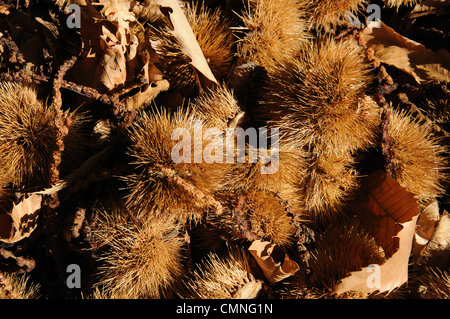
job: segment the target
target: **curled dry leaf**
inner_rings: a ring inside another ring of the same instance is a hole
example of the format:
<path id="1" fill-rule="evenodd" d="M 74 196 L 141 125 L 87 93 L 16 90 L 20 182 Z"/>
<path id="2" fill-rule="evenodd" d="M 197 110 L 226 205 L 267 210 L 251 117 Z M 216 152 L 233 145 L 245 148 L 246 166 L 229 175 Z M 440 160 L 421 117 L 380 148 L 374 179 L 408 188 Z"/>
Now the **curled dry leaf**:
<path id="1" fill-rule="evenodd" d="M 289 259 L 288 255 L 284 253 L 279 246 L 270 242 L 255 240 L 249 248 L 250 253 L 253 255 L 268 281 L 273 284 L 295 274 L 299 268 L 297 263 Z"/>
<path id="2" fill-rule="evenodd" d="M 439 220 L 436 224 L 432 237 L 425 247 L 421 252 L 417 263 L 425 263 L 429 266 L 437 267 L 443 269 L 448 269 L 450 266 L 450 215 L 448 212 L 444 211 Z"/>
<path id="3" fill-rule="evenodd" d="M 376 284 L 376 280 L 372 276 L 377 270 L 372 266 L 365 267 L 361 270 L 350 273 L 350 276 L 345 278 L 336 286 L 335 293 L 340 294 L 349 291 L 356 291 L 364 293 L 372 293 L 376 291 L 381 292 L 390 292 L 407 282 L 408 278 L 408 262 L 412 245 L 412 235 L 413 237 L 417 217 L 414 217 L 411 221 L 401 224 L 402 228 L 398 235 L 400 246 L 399 250 L 383 264 L 379 265 L 379 285 Z"/>
<path id="4" fill-rule="evenodd" d="M 118 35 L 122 43 L 125 47 L 127 44 L 127 35 L 130 30 L 130 23 L 136 21 L 135 15 L 131 11 L 132 2 L 127 0 L 99 0 L 94 4 L 103 6 L 103 9 L 100 10 L 100 14 L 101 13 L 108 18 L 108 20 L 117 22 L 118 28 Z"/>
<path id="5" fill-rule="evenodd" d="M 406 190 L 384 172 L 378 171 L 368 176 L 363 187 L 362 194 L 363 200 L 358 209 L 362 226 L 372 235 L 383 249 L 387 260 L 379 268 L 368 265 L 361 270 L 352 272 L 337 285 L 334 292 L 340 294 L 349 291 L 355 291 L 366 293 L 391 291 L 408 281 L 408 266 L 416 224 L 420 212 L 418 204 L 413 195 Z M 372 285 L 372 272 L 379 270 L 379 283 Z"/>
<path id="6" fill-rule="evenodd" d="M 126 63 L 125 52 L 121 43 L 113 33 L 108 30 L 105 26 L 102 26 L 102 33 L 100 36 L 100 44 L 103 54 L 98 67 L 95 78 L 100 82 L 99 84 L 95 83 L 94 86 L 99 88 L 101 84 L 109 90 L 111 90 L 125 82 L 126 78 Z"/>
<path id="7" fill-rule="evenodd" d="M 403 229 L 402 224 L 410 221 L 420 214 L 419 206 L 413 194 L 409 192 L 398 183 L 382 171 L 378 171 L 371 174 L 366 178 L 362 187 L 362 196 L 363 200 L 358 207 L 359 212 L 358 216 L 363 227 L 376 239 L 378 243 L 384 250 L 386 258 L 390 258 L 400 247 L 400 240 L 397 236 Z"/>
<path id="8" fill-rule="evenodd" d="M 66 76 L 75 83 L 91 87 L 103 93 L 118 93 L 128 110 L 138 109 L 149 104 L 160 92 L 169 89 L 169 82 L 165 79 L 163 73 L 153 64 L 159 60 L 157 54 L 152 47 L 147 35 L 138 36 L 132 28 L 137 22 L 131 5 L 135 2 L 124 1 L 109 1 L 105 0 L 94 4 L 103 5 L 102 9 L 97 10 L 89 0 L 80 5 L 81 11 L 81 27 L 80 31 L 82 43 L 82 50 L 81 55 L 77 62 Z M 91 74 L 94 69 L 94 77 L 86 77 L 85 74 Z"/>
<path id="9" fill-rule="evenodd" d="M 373 24 L 369 24 L 361 33 L 368 47 L 374 48 L 376 58 L 382 62 L 396 67 L 404 71 L 413 76 L 416 81 L 421 84 L 433 81 L 450 81 L 450 54 L 445 48 L 435 52 L 427 48 L 423 45 L 419 43 L 404 37 L 380 21 L 380 27 L 376 28 Z"/>
<path id="10" fill-rule="evenodd" d="M 23 196 L 18 204 L 14 204 L 12 210 L 5 214 L 0 214 L 0 241 L 8 243 L 15 243 L 29 236 L 33 232 L 37 225 L 37 220 L 41 206 L 42 196 L 37 194 L 33 194 Z"/>
<path id="11" fill-rule="evenodd" d="M 443 249 L 448 249 L 450 246 L 450 214 L 445 211 L 437 223 L 433 236 L 427 246 L 427 248 L 432 250 Z"/>
<path id="12" fill-rule="evenodd" d="M 414 255 L 418 255 L 420 252 L 433 237 L 434 232 L 438 221 L 440 217 L 439 212 L 439 203 L 435 200 L 425 208 L 419 216 L 417 223 L 416 232 L 414 238 L 413 247 L 413 251 Z"/>

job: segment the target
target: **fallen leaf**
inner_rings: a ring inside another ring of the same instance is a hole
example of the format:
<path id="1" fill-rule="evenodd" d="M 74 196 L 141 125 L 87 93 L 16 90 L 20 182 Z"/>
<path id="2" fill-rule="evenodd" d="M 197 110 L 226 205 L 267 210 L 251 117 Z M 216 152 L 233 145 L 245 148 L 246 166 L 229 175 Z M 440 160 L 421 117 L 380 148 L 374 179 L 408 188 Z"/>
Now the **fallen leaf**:
<path id="1" fill-rule="evenodd" d="M 437 223 L 434 231 L 433 236 L 426 246 L 422 251 L 417 263 L 425 263 L 429 266 L 431 266 L 443 269 L 448 269 L 450 266 L 450 214 L 445 211 L 444 212 Z"/>
<path id="2" fill-rule="evenodd" d="M 0 241 L 8 243 L 14 243 L 28 237 L 34 230 L 37 226 L 37 220 L 41 206 L 42 196 L 37 194 L 33 194 L 22 197 L 19 203 L 13 205 L 11 212 L 0 215 Z"/>
<path id="3" fill-rule="evenodd" d="M 164 18 L 164 17 L 160 10 L 158 5 L 152 0 L 144 0 L 143 2 L 139 3 L 134 3 L 136 4 L 132 7 L 132 11 L 138 19 L 145 21 L 149 21 L 152 24 Z"/>
<path id="4" fill-rule="evenodd" d="M 368 47 L 371 47 L 375 51 L 375 56 L 380 62 L 395 66 L 413 76 L 416 81 L 421 84 L 427 83 L 433 81 L 450 81 L 450 54 L 445 48 L 435 52 L 427 48 L 423 45 L 419 43 L 404 37 L 380 21 L 380 25 L 376 29 L 371 23 L 362 31 L 362 35 Z"/>
<path id="5" fill-rule="evenodd" d="M 450 246 L 450 217 L 449 213 L 445 211 L 437 223 L 433 236 L 427 246 L 428 249 L 435 250 L 439 250 L 448 249 Z"/>
<path id="6" fill-rule="evenodd" d="M 74 66 L 70 69 L 66 75 L 67 78 L 75 83 L 91 87 L 104 93 L 108 90 L 104 87 L 100 88 L 101 82 L 99 78 L 103 76 L 101 71 L 105 68 L 104 61 L 102 62 L 105 47 L 111 47 L 113 42 L 118 42 L 116 35 L 118 30 L 116 25 L 107 19 L 88 1 L 77 0 L 76 2 L 80 7 L 81 17 L 80 21 L 81 23 L 80 34 L 82 47 L 82 51 Z M 115 36 L 109 40 L 106 38 L 107 34 L 111 34 Z M 94 69 L 96 74 L 93 76 L 86 76 L 86 74 L 93 74 Z M 109 52 L 110 60 L 113 60 L 112 52 Z"/>
<path id="7" fill-rule="evenodd" d="M 435 200 L 425 208 L 419 216 L 417 223 L 413 246 L 413 254 L 418 256 L 420 252 L 432 238 L 438 221 L 440 217 L 439 212 L 439 203 Z"/>
<path id="8" fill-rule="evenodd" d="M 27 72 L 32 72 L 44 67 L 47 63 L 42 53 L 42 52 L 46 51 L 49 56 L 55 57 L 61 48 L 58 39 L 58 30 L 55 25 L 41 18 L 35 17 L 19 10 L 10 7 L 9 10 L 8 17 L 2 19 L 2 23 L 7 26 L 8 32 L 13 40 L 17 45 L 19 51 L 22 55 L 27 65 Z"/>
<path id="9" fill-rule="evenodd" d="M 369 175 L 364 184 L 362 194 L 365 199 L 360 204 L 358 208 L 361 224 L 376 240 L 383 249 L 387 258 L 386 262 L 379 266 L 379 284 L 374 286 L 369 283 L 374 267 L 368 265 L 360 270 L 352 272 L 338 283 L 335 289 L 335 293 L 339 294 L 349 291 L 357 291 L 366 293 L 391 291 L 405 283 L 408 279 L 408 266 L 416 224 L 420 212 L 417 202 L 412 194 L 407 191 L 384 172 L 379 171 Z"/>
<path id="10" fill-rule="evenodd" d="M 413 194 L 409 192 L 398 183 L 381 170 L 371 174 L 365 179 L 361 192 L 364 199 L 358 207 L 361 224 L 377 241 L 379 245 L 383 248 L 386 258 L 391 257 L 399 248 L 399 239 L 397 235 L 403 228 L 402 224 L 412 220 L 412 218 L 420 214 L 419 206 Z"/>
<path id="11" fill-rule="evenodd" d="M 127 46 L 127 36 L 130 30 L 130 22 L 136 21 L 136 17 L 131 11 L 133 2 L 128 0 L 97 0 L 99 1 L 92 4 L 97 5 L 104 7 L 99 12 L 108 18 L 108 20 L 116 22 L 118 27 L 118 37 L 120 38 L 122 45 Z"/>
<path id="12" fill-rule="evenodd" d="M 134 94 L 127 96 L 123 102 L 126 106 L 128 110 L 138 109 L 149 104 L 161 92 L 169 89 L 169 82 L 164 75 L 155 65 L 159 60 L 157 53 L 152 47 L 149 39 L 147 38 L 142 42 L 141 42 L 137 48 L 137 53 L 135 57 L 127 62 L 127 68 L 129 73 L 142 76 L 142 80 L 147 83 L 141 86 L 138 92 L 134 92 Z"/>
<path id="13" fill-rule="evenodd" d="M 99 83 L 94 83 L 94 87 L 99 87 L 104 86 L 109 91 L 125 83 L 127 76 L 125 52 L 121 43 L 114 34 L 109 31 L 105 26 L 102 26 L 102 33 L 99 38 L 102 51 L 102 57 L 100 58 L 97 70 L 94 76 Z"/>
<path id="14" fill-rule="evenodd" d="M 76 64 L 67 73 L 66 77 L 75 83 L 91 87 L 102 93 L 119 94 L 122 103 L 130 110 L 139 109 L 143 106 L 147 105 L 162 91 L 168 90 L 169 84 L 160 70 L 154 65 L 158 60 L 157 53 L 152 47 L 147 35 L 137 36 L 132 29 L 137 22 L 133 10 L 134 2 L 118 0 L 102 0 L 98 2 L 85 1 L 83 5 L 80 4 L 81 12 L 81 25 L 82 53 Z M 85 74 L 92 73 L 92 69 L 96 70 L 93 77 L 86 77 Z M 94 5 L 99 5 L 99 12 Z"/>
<path id="15" fill-rule="evenodd" d="M 400 249 L 390 258 L 383 264 L 379 265 L 379 286 L 374 285 L 370 282 L 374 271 L 376 271 L 373 266 L 364 267 L 359 271 L 351 272 L 349 276 L 345 278 L 336 286 L 335 293 L 341 294 L 347 291 L 358 291 L 364 293 L 372 293 L 376 291 L 389 293 L 396 288 L 404 284 L 408 279 L 408 270 L 409 258 L 412 246 L 412 237 L 414 233 L 417 217 L 417 216 L 408 222 L 400 225 L 404 228 L 398 234 Z"/>
<path id="16" fill-rule="evenodd" d="M 295 274 L 299 267 L 297 263 L 289 259 L 288 255 L 284 253 L 279 246 L 270 242 L 266 242 L 259 240 L 255 240 L 249 248 L 250 253 L 253 255 L 268 281 L 273 284 Z"/>

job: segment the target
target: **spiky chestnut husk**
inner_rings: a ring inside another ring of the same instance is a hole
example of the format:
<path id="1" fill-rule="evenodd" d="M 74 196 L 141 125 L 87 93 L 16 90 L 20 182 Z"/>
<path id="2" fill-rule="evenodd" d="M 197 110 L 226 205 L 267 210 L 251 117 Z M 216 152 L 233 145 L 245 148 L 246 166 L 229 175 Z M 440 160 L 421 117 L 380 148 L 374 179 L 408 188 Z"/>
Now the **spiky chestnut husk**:
<path id="1" fill-rule="evenodd" d="M 41 297 L 39 293 L 40 285 L 31 282 L 29 275 L 23 274 L 20 275 L 16 274 L 2 273 L 0 271 L 0 299 L 38 299 Z"/>
<path id="2" fill-rule="evenodd" d="M 236 28 L 237 34 L 240 38 L 238 41 L 238 56 L 246 60 L 268 69 L 271 69 L 275 63 L 280 63 L 287 62 L 295 56 L 303 45 L 307 42 L 308 36 L 305 31 L 306 27 L 298 0 L 250 0 L 247 8 L 241 14 L 242 28 Z"/>
<path id="3" fill-rule="evenodd" d="M 204 121 L 208 123 L 209 126 L 224 129 L 232 125 L 232 122 L 242 111 L 231 90 L 226 85 L 219 85 L 214 89 L 209 91 L 193 100 L 189 107 Z"/>
<path id="4" fill-rule="evenodd" d="M 172 289 L 182 272 L 182 253 L 184 242 L 178 235 L 177 225 L 175 221 L 156 219 L 142 221 L 138 219 L 121 205 L 116 205 L 111 211 L 100 210 L 94 237 L 96 245 L 100 249 L 98 253 L 99 269 L 99 280 L 95 286 L 100 290 L 100 296 L 110 297 L 117 296 L 131 298 L 162 298 Z"/>
<path id="5" fill-rule="evenodd" d="M 231 165 L 227 175 L 225 175 L 221 185 L 222 189 L 231 190 L 246 190 L 254 188 L 264 191 L 279 193 L 282 198 L 290 196 L 294 188 L 292 188 L 298 179 L 305 171 L 307 163 L 306 158 L 307 155 L 301 149 L 289 144 L 281 144 L 277 147 L 271 146 L 269 142 L 267 147 L 254 149 L 250 144 L 245 144 L 245 151 L 236 146 L 236 152 L 238 156 L 240 151 L 245 152 L 243 163 L 237 163 Z M 266 156 L 270 157 L 266 163 Z"/>
<path id="6" fill-rule="evenodd" d="M 450 99 L 443 97 L 431 97 L 423 101 L 419 101 L 422 110 L 426 115 L 429 118 L 434 122 L 440 125 L 450 125 Z"/>
<path id="7" fill-rule="evenodd" d="M 219 81 L 225 79 L 229 72 L 234 56 L 233 49 L 232 51 L 234 38 L 230 29 L 230 25 L 227 18 L 223 16 L 222 11 L 218 8 L 213 10 L 202 4 L 186 5 L 186 15 L 191 27 L 212 71 Z"/>
<path id="8" fill-rule="evenodd" d="M 336 28 L 336 26 L 341 25 L 348 22 L 347 17 L 349 13 L 357 14 L 367 2 L 367 0 L 300 0 L 300 7 L 305 13 L 308 24 L 311 28 L 316 28 L 322 30 L 331 30 Z"/>
<path id="9" fill-rule="evenodd" d="M 397 9 L 402 6 L 410 6 L 410 7 L 418 3 L 420 1 L 416 0 L 383 0 L 384 4 L 389 7 L 393 8 L 397 8 Z"/>
<path id="10" fill-rule="evenodd" d="M 448 160 L 445 156 L 446 147 L 440 145 L 439 140 L 433 133 L 432 129 L 429 124 L 414 120 L 410 114 L 404 111 L 397 111 L 390 109 L 389 121 L 387 130 L 391 157 L 390 162 L 393 168 L 393 173 L 396 180 L 410 192 L 416 195 L 419 200 L 426 200 L 430 198 L 435 198 L 443 194 L 445 191 L 443 184 L 447 177 L 446 169 Z"/>
<path id="11" fill-rule="evenodd" d="M 236 152 L 235 163 L 229 164 L 225 173 L 216 192 L 217 196 L 222 197 L 222 194 L 235 194 L 238 192 L 245 192 L 256 190 L 263 192 L 276 194 L 281 200 L 285 202 L 291 212 L 295 214 L 301 212 L 298 205 L 298 197 L 296 184 L 300 176 L 306 173 L 306 167 L 307 165 L 305 152 L 301 149 L 289 144 L 281 144 L 277 146 L 271 146 L 269 141 L 267 147 L 257 149 L 253 149 L 251 145 L 245 143 L 245 149 L 236 146 L 235 151 Z M 240 150 L 244 154 L 243 158 L 237 157 L 240 155 Z"/>
<path id="12" fill-rule="evenodd" d="M 450 278 L 449 271 L 445 271 L 438 269 L 434 269 L 430 267 L 425 268 L 425 272 L 415 279 L 419 283 L 418 292 L 420 298 L 425 299 L 450 299 Z"/>
<path id="13" fill-rule="evenodd" d="M 14 188 L 38 186 L 43 187 L 49 187 L 50 175 L 49 169 L 53 160 L 53 154 L 57 149 L 57 128 L 55 124 L 56 112 L 38 100 L 36 90 L 29 86 L 11 82 L 2 82 L 0 88 L 0 180 L 12 183 Z"/>
<path id="14" fill-rule="evenodd" d="M 293 203 L 299 206 L 298 210 L 303 217 L 307 220 L 317 222 L 324 222 L 329 219 L 340 215 L 343 211 L 346 201 L 351 198 L 352 193 L 356 188 L 358 184 L 358 174 L 354 166 L 354 160 L 351 155 L 343 156 L 317 156 L 312 155 L 310 159 L 310 165 L 304 174 L 300 175 L 295 186 L 296 188 L 297 201 L 293 200 Z"/>
<path id="15" fill-rule="evenodd" d="M 152 113 L 143 113 L 140 119 L 134 122 L 129 131 L 131 146 L 129 152 L 136 169 L 134 174 L 127 177 L 129 185 L 129 194 L 127 198 L 127 205 L 134 210 L 143 211 L 150 216 L 173 217 L 182 221 L 201 218 L 202 214 L 216 204 L 212 198 L 213 192 L 223 178 L 228 167 L 224 160 L 220 163 L 208 163 L 203 156 L 205 148 L 216 143 L 213 141 L 201 143 L 203 133 L 207 127 L 207 123 L 203 123 L 203 131 L 194 125 L 198 118 L 195 113 L 180 111 L 172 115 L 163 110 Z M 173 149 L 177 157 L 181 153 L 186 156 L 190 163 L 181 162 L 177 163 L 172 156 Z M 185 129 L 189 136 L 172 137 L 175 129 Z M 184 147 L 176 153 L 176 145 Z M 187 156 L 187 149 L 191 149 L 191 154 Z M 196 158 L 199 154 L 201 158 Z"/>
<path id="16" fill-rule="evenodd" d="M 234 56 L 233 49 L 234 40 L 233 35 L 229 28 L 229 22 L 222 14 L 220 9 L 213 10 L 202 5 L 192 5 L 186 2 L 185 11 L 186 17 L 212 72 L 218 81 L 221 82 L 225 80 L 231 68 Z M 151 36 L 156 42 L 160 61 L 156 64 L 167 77 L 172 89 L 179 92 L 184 96 L 190 97 L 197 96 L 199 92 L 198 82 L 196 79 L 196 71 L 190 63 L 191 59 L 184 54 L 180 45 L 170 32 L 168 27 L 150 28 Z"/>
<path id="17" fill-rule="evenodd" d="M 307 297 L 306 291 L 314 292 L 309 298 L 367 298 L 367 294 L 363 295 L 359 294 L 348 294 L 336 296 L 332 293 L 338 281 L 347 276 L 350 272 L 360 270 L 361 268 L 371 264 L 382 264 L 386 259 L 383 251 L 377 244 L 374 238 L 368 234 L 354 221 L 344 219 L 340 222 L 330 226 L 320 233 L 316 233 L 318 236 L 314 245 L 310 250 L 311 257 L 308 259 L 307 268 L 309 268 L 309 275 L 304 271 L 298 271 L 293 278 L 286 282 L 286 286 L 281 293 L 285 298 L 303 298 Z"/>
<path id="18" fill-rule="evenodd" d="M 222 202 L 224 207 L 224 213 L 218 220 L 217 224 L 227 230 L 232 237 L 236 239 L 246 238 L 247 234 L 251 234 L 265 240 L 284 246 L 292 242 L 295 229 L 292 223 L 292 219 L 289 215 L 289 208 L 286 202 L 275 193 L 263 191 L 258 189 L 250 189 L 233 192 L 225 192 L 217 196 Z"/>
<path id="19" fill-rule="evenodd" d="M 116 291 L 112 291 L 104 288 L 96 287 L 91 294 L 86 296 L 86 299 L 111 300 L 118 299 L 124 299 L 122 300 L 131 299 L 135 299 L 137 298 L 135 294 L 133 292 L 120 290 L 120 291 L 114 290 Z"/>
<path id="20" fill-rule="evenodd" d="M 250 269 L 248 257 L 245 252 L 234 249 L 227 255 L 220 257 L 213 252 L 208 255 L 194 272 L 192 276 L 187 282 L 185 290 L 182 294 L 182 298 L 193 299 L 236 299 L 249 298 L 245 293 L 250 291 L 255 293 L 255 290 L 249 289 L 252 284 L 254 288 L 260 285 L 254 277 Z M 250 298 L 256 297 L 252 295 Z"/>
<path id="21" fill-rule="evenodd" d="M 270 127 L 280 127 L 281 139 L 296 143 L 301 147 L 306 145 L 309 150 L 317 154 L 321 154 L 338 156 L 374 145 L 380 118 L 379 108 L 375 102 L 364 94 L 372 81 L 370 69 L 364 58 L 361 54 L 361 50 L 355 41 L 336 42 L 332 38 L 309 45 L 299 58 L 291 61 L 287 64 L 278 66 L 277 71 L 269 74 L 262 91 L 262 96 L 256 108 L 251 111 L 251 116 L 259 123 L 265 123 Z"/>

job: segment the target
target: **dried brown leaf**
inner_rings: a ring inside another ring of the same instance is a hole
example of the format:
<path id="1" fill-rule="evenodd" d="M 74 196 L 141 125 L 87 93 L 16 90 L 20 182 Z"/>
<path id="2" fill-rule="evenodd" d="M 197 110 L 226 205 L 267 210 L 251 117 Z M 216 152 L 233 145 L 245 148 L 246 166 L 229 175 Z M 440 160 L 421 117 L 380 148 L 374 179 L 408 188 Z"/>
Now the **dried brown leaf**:
<path id="1" fill-rule="evenodd" d="M 121 43 L 113 33 L 103 26 L 102 27 L 102 33 L 100 36 L 100 44 L 103 54 L 97 69 L 95 77 L 99 83 L 94 83 L 94 87 L 98 88 L 104 86 L 109 91 L 125 83 L 127 77 L 125 52 Z"/>
<path id="2" fill-rule="evenodd" d="M 81 25 L 82 53 L 77 63 L 72 69 L 68 76 L 75 83 L 91 87 L 103 93 L 115 93 L 128 110 L 134 110 L 149 104 L 160 92 L 169 89 L 169 83 L 161 72 L 154 64 L 159 59 L 152 47 L 146 35 L 138 36 L 132 28 L 137 23 L 132 4 L 128 1 L 117 1 L 103 0 L 94 4 L 101 5 L 99 11 L 89 2 L 81 5 Z M 94 76 L 86 77 L 85 74 L 90 74 L 95 69 Z"/>
<path id="3" fill-rule="evenodd" d="M 417 222 L 416 232 L 414 238 L 413 249 L 413 253 L 417 256 L 420 252 L 432 238 L 436 227 L 436 225 L 440 218 L 439 211 L 439 203 L 435 200 L 425 208 L 420 215 Z"/>
<path id="4" fill-rule="evenodd" d="M 361 224 L 376 239 L 378 243 L 383 249 L 387 258 L 391 257 L 400 247 L 400 239 L 396 236 L 403 228 L 402 224 L 410 221 L 420 214 L 419 206 L 413 194 L 409 192 L 398 183 L 382 171 L 378 171 L 369 175 L 366 179 L 362 188 L 363 197 L 365 200 L 360 203 L 359 208 Z"/>
<path id="5" fill-rule="evenodd" d="M 446 269 L 450 266 L 450 215 L 448 212 L 444 211 L 436 225 L 433 236 L 426 246 L 421 252 L 418 263 L 426 263 L 430 266 Z"/>
<path id="6" fill-rule="evenodd" d="M 357 291 L 366 293 L 391 291 L 405 283 L 408 278 L 408 264 L 411 251 L 416 222 L 420 213 L 417 202 L 412 194 L 407 191 L 384 172 L 378 171 L 368 176 L 363 187 L 362 195 L 364 199 L 359 208 L 361 224 L 376 240 L 384 250 L 387 261 L 379 266 L 380 281 L 378 286 L 369 284 L 371 273 L 374 268 L 368 265 L 360 270 L 352 272 L 336 286 L 335 292 L 339 294 L 349 291 Z"/>
<path id="7" fill-rule="evenodd" d="M 279 246 L 270 242 L 266 242 L 259 240 L 255 240 L 249 248 L 250 253 L 253 255 L 268 281 L 273 284 L 293 275 L 300 269 L 297 263 L 289 259 L 288 255 L 284 253 Z"/>
<path id="8" fill-rule="evenodd" d="M 32 194 L 29 196 L 24 196 L 18 204 L 14 204 L 11 212 L 4 214 L 0 214 L 0 241 L 8 243 L 15 243 L 29 236 L 37 226 L 37 220 L 41 206 L 42 196 L 37 194 Z"/>
<path id="9" fill-rule="evenodd" d="M 396 67 L 404 71 L 413 76 L 416 81 L 421 84 L 433 81 L 450 81 L 450 54 L 445 48 L 435 52 L 427 48 L 423 45 L 419 43 L 404 37 L 380 21 L 380 27 L 376 28 L 371 24 L 364 29 L 362 33 L 363 38 L 369 47 L 373 48 L 376 58 L 382 62 Z"/>
<path id="10" fill-rule="evenodd" d="M 414 234 L 417 216 L 411 219 L 411 221 L 401 224 L 402 228 L 398 235 L 400 247 L 398 251 L 382 265 L 379 265 L 379 273 L 380 279 L 379 286 L 373 285 L 371 276 L 375 270 L 374 270 L 373 266 L 364 267 L 359 271 L 352 272 L 349 276 L 343 279 L 336 287 L 335 291 L 338 295 L 348 291 L 356 291 L 364 293 L 372 293 L 376 291 L 380 292 L 390 292 L 407 282 L 408 278 L 408 263 L 412 245 L 412 238 Z"/>

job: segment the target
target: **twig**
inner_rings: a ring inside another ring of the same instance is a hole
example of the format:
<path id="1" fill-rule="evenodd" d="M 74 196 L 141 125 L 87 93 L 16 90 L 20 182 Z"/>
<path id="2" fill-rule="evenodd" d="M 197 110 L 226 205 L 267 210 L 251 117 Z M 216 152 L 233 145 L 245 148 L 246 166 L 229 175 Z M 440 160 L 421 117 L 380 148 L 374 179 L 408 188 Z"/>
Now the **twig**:
<path id="1" fill-rule="evenodd" d="M 385 165 L 386 173 L 392 178 L 396 181 L 396 176 L 392 161 L 392 155 L 390 147 L 389 125 L 390 121 L 391 111 L 387 108 L 383 108 L 381 125 L 382 133 L 382 141 L 381 143 L 382 153 L 385 159 Z"/>
<path id="2" fill-rule="evenodd" d="M 60 67 L 53 82 L 53 106 L 56 110 L 60 110 L 62 105 L 62 101 L 60 89 L 61 89 L 63 79 L 65 75 L 76 62 L 78 57 L 74 56 L 73 57 L 65 61 Z"/>
<path id="3" fill-rule="evenodd" d="M 261 237 L 251 231 L 251 226 L 250 221 L 249 221 L 245 218 L 243 210 L 245 202 L 245 196 L 243 195 L 239 195 L 238 198 L 238 202 L 236 206 L 233 210 L 232 213 L 232 217 L 236 222 L 240 232 L 244 238 L 248 240 L 249 241 L 254 241 L 260 239 L 261 239 Z"/>
<path id="4" fill-rule="evenodd" d="M 395 171 L 392 160 L 392 156 L 390 146 L 389 125 L 391 113 L 389 106 L 383 94 L 391 93 L 397 89 L 397 85 L 393 83 L 382 84 L 383 80 L 390 76 L 385 71 L 382 67 L 379 76 L 379 84 L 376 93 L 372 96 L 377 103 L 383 110 L 381 117 L 381 129 L 382 135 L 381 146 L 382 152 L 385 162 L 385 169 L 387 174 L 396 181 Z"/>
<path id="5" fill-rule="evenodd" d="M 2 44 L 7 47 L 8 50 L 10 54 L 9 61 L 11 63 L 16 63 L 23 64 L 26 62 L 22 54 L 16 44 L 8 33 L 5 34 L 7 34 L 6 38 L 5 36 L 0 37 L 0 44 Z"/>
<path id="6" fill-rule="evenodd" d="M 59 84 L 61 88 L 66 89 L 91 99 L 97 100 L 105 104 L 113 105 L 119 109 L 126 109 L 125 105 L 119 101 L 119 97 L 116 95 L 110 96 L 107 94 L 102 94 L 93 88 L 77 84 L 73 82 L 65 80 L 61 80 Z M 50 78 L 44 75 L 29 75 L 22 72 L 16 72 L 12 73 L 0 73 L 0 79 L 4 81 L 12 81 L 23 82 L 33 84 L 40 84 L 43 82 L 49 82 Z"/>
<path id="7" fill-rule="evenodd" d="M 215 215 L 222 215 L 223 212 L 223 208 L 221 203 L 211 196 L 205 194 L 193 185 L 182 178 L 173 170 L 165 167 L 159 164 L 155 165 L 162 174 L 166 177 L 172 179 L 175 183 L 186 191 L 195 199 L 203 203 L 204 207 L 214 208 Z"/>
<path id="8" fill-rule="evenodd" d="M 37 84 L 44 82 L 48 82 L 49 80 L 50 79 L 46 76 L 40 75 L 34 75 L 32 76 L 28 74 L 26 74 L 22 72 L 15 72 L 11 73 L 1 73 L 0 75 L 0 79 L 3 81 L 12 81 L 38 85 Z"/>
<path id="9" fill-rule="evenodd" d="M 113 113 L 117 116 L 120 123 L 118 128 L 119 132 L 124 131 L 133 121 L 136 116 L 136 110 L 128 111 L 126 105 L 120 101 L 120 91 L 111 95 L 98 92 L 96 89 L 78 84 L 62 79 L 57 84 L 60 88 L 68 90 L 81 95 L 90 99 L 96 100 L 102 103 L 113 106 Z M 27 83 L 35 85 L 50 81 L 49 77 L 42 75 L 30 75 L 19 72 L 12 73 L 0 73 L 0 80 L 5 81 L 14 81 Z M 56 101 L 56 107 L 60 102 L 61 101 Z M 58 94 L 55 98 L 58 99 Z"/>

